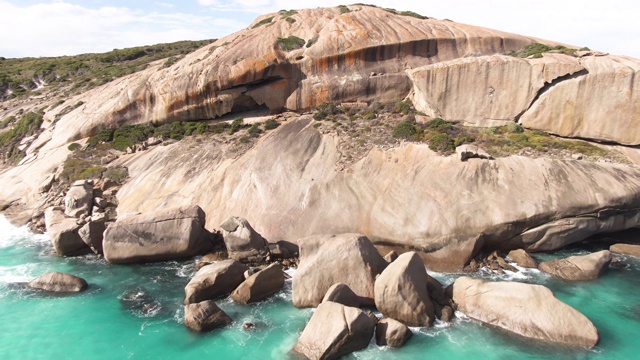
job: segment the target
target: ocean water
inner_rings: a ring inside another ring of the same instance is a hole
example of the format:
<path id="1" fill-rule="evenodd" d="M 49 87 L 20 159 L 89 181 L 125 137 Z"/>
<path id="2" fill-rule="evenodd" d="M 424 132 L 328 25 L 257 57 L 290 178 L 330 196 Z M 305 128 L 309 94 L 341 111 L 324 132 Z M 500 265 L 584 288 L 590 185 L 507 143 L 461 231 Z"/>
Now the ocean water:
<path id="1" fill-rule="evenodd" d="M 195 271 L 193 262 L 169 262 L 140 265 L 112 265 L 95 256 L 63 258 L 52 253 L 52 247 L 46 235 L 31 235 L 23 228 L 15 228 L 0 216 L 0 359 L 191 359 L 205 356 L 217 359 L 288 359 L 290 351 L 313 311 L 309 309 L 302 310 L 292 307 L 290 280 L 285 288 L 267 301 L 247 306 L 235 304 L 229 299 L 219 300 L 218 305 L 235 320 L 230 327 L 205 334 L 192 333 L 182 325 L 184 286 Z M 469 319 L 460 313 L 452 324 L 439 324 L 429 329 L 414 329 L 414 335 L 402 349 L 392 349 L 371 344 L 367 349 L 349 355 L 347 359 L 405 359 L 428 358 L 457 359 L 631 359 L 640 356 L 640 260 L 622 257 L 623 267 L 610 270 L 597 281 L 573 284 L 554 279 L 535 271 L 501 275 L 485 272 L 476 276 L 497 280 L 512 280 L 543 284 L 551 288 L 557 297 L 581 311 L 594 322 L 601 335 L 601 343 L 593 350 L 564 348 L 522 338 Z M 48 271 L 68 272 L 84 278 L 91 284 L 87 291 L 76 295 L 47 295 L 26 289 L 19 284 Z M 433 275 L 446 285 L 461 275 L 434 273 Z M 575 248 L 552 255 L 543 255 L 546 259 L 585 252 Z M 242 325 L 248 321 L 255 323 L 256 329 L 244 330 Z"/>

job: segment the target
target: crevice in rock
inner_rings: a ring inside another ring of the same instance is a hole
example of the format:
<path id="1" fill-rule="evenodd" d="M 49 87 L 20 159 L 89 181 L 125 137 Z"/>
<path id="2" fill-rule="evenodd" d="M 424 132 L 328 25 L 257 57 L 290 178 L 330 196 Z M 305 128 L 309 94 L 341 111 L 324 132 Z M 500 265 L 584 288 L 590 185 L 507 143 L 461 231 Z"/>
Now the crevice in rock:
<path id="1" fill-rule="evenodd" d="M 540 89 L 538 91 L 536 95 L 528 106 L 520 113 L 515 117 L 516 122 L 520 123 L 520 118 L 528 111 L 529 111 L 542 95 L 561 82 L 581 77 L 586 75 L 589 73 L 587 69 L 583 69 L 576 72 L 561 76 L 554 79 L 550 82 L 546 82 L 544 86 Z"/>

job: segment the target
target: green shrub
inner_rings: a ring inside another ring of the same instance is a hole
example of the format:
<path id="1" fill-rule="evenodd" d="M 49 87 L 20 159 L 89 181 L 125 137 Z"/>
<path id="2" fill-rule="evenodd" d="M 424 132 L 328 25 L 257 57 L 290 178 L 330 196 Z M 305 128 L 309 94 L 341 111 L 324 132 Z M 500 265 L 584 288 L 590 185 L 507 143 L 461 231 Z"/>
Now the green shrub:
<path id="1" fill-rule="evenodd" d="M 508 133 L 523 133 L 524 131 L 523 127 L 518 124 L 514 122 L 512 122 L 505 126 Z"/>
<path id="2" fill-rule="evenodd" d="M 299 13 L 298 12 L 297 10 L 280 10 L 279 13 L 281 15 L 284 17 L 288 17 Z"/>
<path id="3" fill-rule="evenodd" d="M 410 11 L 402 11 L 397 14 L 403 16 L 407 16 L 414 17 L 420 19 L 430 19 L 426 16 L 424 16 L 414 12 Z"/>
<path id="4" fill-rule="evenodd" d="M 318 41 L 319 37 L 319 35 L 315 35 L 315 36 L 308 40 L 306 44 L 306 48 L 309 48 Z"/>
<path id="5" fill-rule="evenodd" d="M 277 37 L 276 43 L 279 49 L 283 51 L 290 51 L 301 48 L 302 47 L 306 44 L 306 41 L 298 37 L 294 36 L 290 36 L 286 38 Z"/>
<path id="6" fill-rule="evenodd" d="M 400 101 L 395 104 L 394 111 L 396 113 L 408 114 L 411 110 L 411 104 L 407 102 L 403 101 Z"/>
<path id="7" fill-rule="evenodd" d="M 103 142 L 109 142 L 113 140 L 114 134 L 115 131 L 112 129 L 103 129 L 105 130 L 101 130 L 96 136 L 97 139 Z"/>
<path id="8" fill-rule="evenodd" d="M 429 141 L 429 148 L 434 151 L 441 153 L 448 152 L 455 150 L 455 146 L 454 141 L 449 135 L 442 133 L 433 136 Z"/>
<path id="9" fill-rule="evenodd" d="M 155 137 L 159 137 L 163 139 L 167 139 L 170 138 L 171 132 L 172 129 L 171 124 L 164 124 L 160 126 L 159 126 L 154 129 L 153 136 Z"/>
<path id="10" fill-rule="evenodd" d="M 341 111 L 335 104 L 331 103 L 324 103 L 322 104 L 316 108 L 316 112 L 314 114 L 313 119 L 319 121 L 324 120 L 330 115 L 335 115 L 341 113 Z"/>
<path id="11" fill-rule="evenodd" d="M 264 125 L 266 131 L 267 130 L 271 130 L 276 129 L 279 125 L 280 127 L 280 123 L 274 119 L 270 119 L 266 121 Z"/>
<path id="12" fill-rule="evenodd" d="M 259 137 L 263 132 L 264 131 L 260 128 L 259 124 L 254 124 L 249 128 L 248 132 L 251 137 Z"/>
<path id="13" fill-rule="evenodd" d="M 243 118 L 240 117 L 233 120 L 229 128 L 229 134 L 234 134 L 240 130 L 244 125 L 244 123 Z"/>
<path id="14" fill-rule="evenodd" d="M 297 20 L 291 17 L 286 17 L 285 20 L 286 21 L 289 23 L 295 23 L 296 21 Z"/>
<path id="15" fill-rule="evenodd" d="M 426 123 L 426 125 L 427 129 L 432 130 L 439 132 L 445 132 L 448 130 L 452 129 L 453 125 L 450 123 L 440 118 L 434 118 Z"/>
<path id="16" fill-rule="evenodd" d="M 413 123 L 407 122 L 402 122 L 394 127 L 393 132 L 393 137 L 408 140 L 418 133 L 418 129 Z"/>
<path id="17" fill-rule="evenodd" d="M 28 112 L 23 114 L 21 118 L 14 125 L 11 129 L 0 134 L 0 147 L 4 147 L 15 142 L 19 142 L 23 138 L 34 134 L 38 132 L 43 121 L 42 115 L 32 112 Z"/>
<path id="18" fill-rule="evenodd" d="M 167 68 L 171 66 L 180 60 L 180 58 L 175 56 L 168 58 L 163 64 L 162 68 Z"/>
<path id="19" fill-rule="evenodd" d="M 75 151 L 81 148 L 81 145 L 77 143 L 73 143 L 69 144 L 68 147 L 67 147 L 69 151 Z"/>
<path id="20" fill-rule="evenodd" d="M 220 122 L 218 123 L 213 125 L 211 131 L 215 134 L 221 134 L 226 132 L 229 130 L 230 126 L 228 123 L 224 122 Z"/>
<path id="21" fill-rule="evenodd" d="M 199 135 L 206 133 L 208 129 L 208 125 L 206 123 L 202 122 L 197 124 L 195 131 L 196 134 L 201 134 Z"/>
<path id="22" fill-rule="evenodd" d="M 268 17 L 255 24 L 252 28 L 253 29 L 254 29 L 263 25 L 265 25 L 271 23 L 274 17 L 272 16 L 270 17 Z"/>
<path id="23" fill-rule="evenodd" d="M 120 184 L 124 182 L 128 176 L 128 171 L 126 167 L 109 167 L 103 174 L 103 178 L 107 178 L 112 180 Z"/>
<path id="24" fill-rule="evenodd" d="M 338 7 L 340 12 L 340 14 L 350 13 L 351 11 L 347 6 L 343 5 L 339 5 Z"/>
<path id="25" fill-rule="evenodd" d="M 7 117 L 1 121 L 0 122 L 0 129 L 2 129 L 6 127 L 8 125 L 14 121 L 15 121 L 15 117 L 14 116 L 11 116 Z"/>

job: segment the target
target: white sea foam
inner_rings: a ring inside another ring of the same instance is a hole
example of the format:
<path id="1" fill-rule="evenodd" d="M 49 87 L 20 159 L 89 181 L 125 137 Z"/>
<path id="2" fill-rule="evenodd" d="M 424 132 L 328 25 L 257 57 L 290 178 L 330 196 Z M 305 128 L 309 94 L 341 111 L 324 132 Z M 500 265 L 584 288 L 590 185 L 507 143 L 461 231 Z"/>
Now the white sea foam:
<path id="1" fill-rule="evenodd" d="M 14 245 L 18 243 L 23 242 L 34 244 L 48 242 L 50 238 L 45 234 L 34 234 L 30 233 L 26 225 L 21 227 L 17 227 L 13 225 L 2 215 L 0 215 L 0 248 L 3 248 Z"/>
<path id="2" fill-rule="evenodd" d="M 37 274 L 37 264 L 32 263 L 26 264 L 5 267 L 0 265 L 0 283 L 7 283 L 26 282 L 32 280 Z"/>

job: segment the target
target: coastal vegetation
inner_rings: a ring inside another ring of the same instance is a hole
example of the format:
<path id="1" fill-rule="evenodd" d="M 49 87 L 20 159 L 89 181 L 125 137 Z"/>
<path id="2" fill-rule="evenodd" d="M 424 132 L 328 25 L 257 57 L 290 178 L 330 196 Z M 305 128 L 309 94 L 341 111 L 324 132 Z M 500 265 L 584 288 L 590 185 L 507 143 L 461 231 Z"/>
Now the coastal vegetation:
<path id="1" fill-rule="evenodd" d="M 573 48 L 569 48 L 565 46 L 561 45 L 551 46 L 545 44 L 539 43 L 533 43 L 526 46 L 522 49 L 517 51 L 513 51 L 509 52 L 509 55 L 522 58 L 541 58 L 544 53 L 552 52 L 556 53 L 560 53 L 572 56 L 575 56 L 577 49 Z M 585 51 L 591 50 L 587 47 L 583 47 L 578 50 Z"/>
<path id="2" fill-rule="evenodd" d="M 298 49 L 303 47 L 307 42 L 303 39 L 293 35 L 286 38 L 277 37 L 276 43 L 279 49 L 283 51 L 290 51 Z"/>

